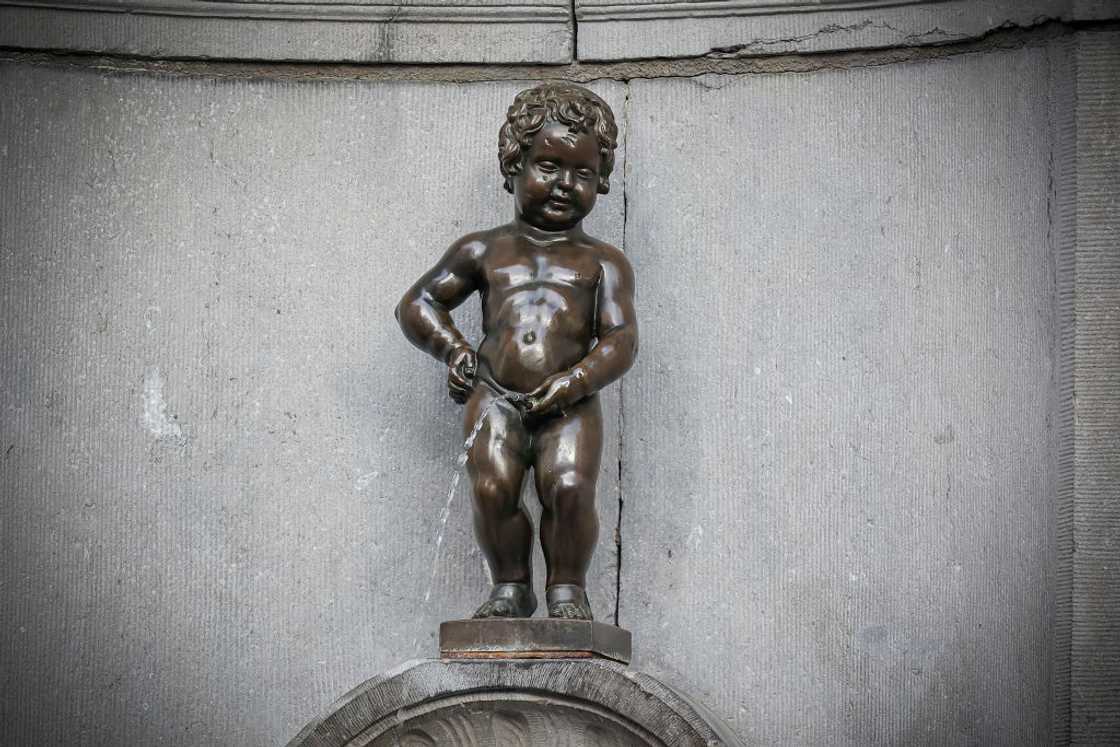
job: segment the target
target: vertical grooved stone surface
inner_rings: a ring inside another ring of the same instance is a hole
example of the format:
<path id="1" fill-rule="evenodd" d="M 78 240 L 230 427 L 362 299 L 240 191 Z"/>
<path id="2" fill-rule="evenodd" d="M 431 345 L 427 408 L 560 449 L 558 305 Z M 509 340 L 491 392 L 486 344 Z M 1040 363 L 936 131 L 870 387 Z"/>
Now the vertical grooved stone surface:
<path id="1" fill-rule="evenodd" d="M 1056 445 L 1054 266 L 1049 242 L 1050 162 L 1049 57 L 1042 47 L 922 63 L 818 73 L 632 81 L 630 89 L 627 250 L 637 269 L 643 338 L 639 363 L 624 383 L 621 625 L 634 632 L 634 665 L 688 690 L 755 744 L 1046 744 L 1050 741 Z"/>
<path id="2" fill-rule="evenodd" d="M 1120 551 L 1120 88 L 1120 34 L 1113 32 L 1078 33 L 1076 51 L 1076 181 L 1075 330 L 1073 344 L 1075 441 L 1074 446 L 1074 485 L 1072 578 L 1071 703 L 1070 735 L 1074 744 L 1092 745 L 1120 743 L 1120 624 L 1116 621 L 1120 603 L 1120 588 L 1117 584 L 1117 564 Z"/>
<path id="3" fill-rule="evenodd" d="M 498 175 L 497 132 L 519 82 L 475 85 L 217 81 L 85 71 L 0 63 L 0 527 L 0 725 L 12 744 L 278 744 L 351 686 L 406 659 L 436 655 L 438 622 L 472 613 L 487 589 L 482 559 L 474 543 L 466 482 L 451 489 L 462 410 L 448 399 L 442 367 L 406 343 L 391 313 L 402 292 L 461 234 L 509 220 L 513 207 Z M 618 433 L 609 433 L 600 483 L 601 539 L 593 570 L 592 601 L 604 621 L 614 609 Z M 609 241 L 622 242 L 622 188 L 601 200 L 588 229 Z M 625 98 L 621 83 L 594 87 L 618 109 Z M 477 339 L 477 299 L 459 315 Z M 606 413 L 617 409 L 617 386 L 603 400 Z"/>
<path id="4" fill-rule="evenodd" d="M 1056 556 L 1054 574 L 1055 613 L 1053 623 L 1054 652 L 1052 737 L 1055 744 L 1068 744 L 1070 739 L 1071 693 L 1071 644 L 1073 617 L 1073 574 L 1075 495 L 1074 354 L 1075 323 L 1077 166 L 1076 159 L 1076 44 L 1072 38 L 1053 45 L 1050 50 L 1050 85 L 1052 180 L 1050 212 L 1052 248 L 1056 283 L 1055 306 L 1058 334 L 1055 344 L 1055 380 L 1054 399 L 1056 452 L 1053 456 L 1057 473 L 1054 537 Z"/>

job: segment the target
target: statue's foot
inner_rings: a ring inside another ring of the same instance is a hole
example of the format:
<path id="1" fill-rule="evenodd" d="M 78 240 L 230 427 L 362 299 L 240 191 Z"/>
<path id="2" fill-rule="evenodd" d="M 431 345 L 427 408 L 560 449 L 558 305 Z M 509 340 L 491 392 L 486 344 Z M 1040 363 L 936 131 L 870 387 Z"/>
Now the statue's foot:
<path id="1" fill-rule="evenodd" d="M 573 584 L 557 584 L 548 588 L 546 594 L 549 617 L 554 618 L 581 620 L 593 620 L 593 616 L 585 590 L 580 586 Z"/>
<path id="2" fill-rule="evenodd" d="M 504 618 L 526 618 L 532 616 L 537 606 L 537 600 L 529 584 L 525 583 L 500 583 L 493 586 L 488 600 L 480 606 L 473 616 L 475 619 L 499 617 Z"/>

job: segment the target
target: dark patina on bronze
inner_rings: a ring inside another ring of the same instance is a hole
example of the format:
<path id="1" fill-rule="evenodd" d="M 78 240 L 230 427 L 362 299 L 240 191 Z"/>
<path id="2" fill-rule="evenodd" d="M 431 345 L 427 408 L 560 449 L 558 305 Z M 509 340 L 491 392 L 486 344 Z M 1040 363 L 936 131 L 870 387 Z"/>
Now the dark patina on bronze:
<path id="1" fill-rule="evenodd" d="M 397 317 L 408 340 L 448 366 L 449 396 L 466 406 L 464 428 L 476 534 L 495 582 L 489 597 L 475 613 L 475 618 L 531 617 L 537 606 L 530 566 L 533 528 L 521 500 L 522 483 L 531 469 L 542 508 L 540 538 L 547 566 L 546 599 L 548 617 L 590 621 L 593 615 L 586 593 L 586 575 L 599 532 L 594 493 L 601 460 L 603 430 L 598 391 L 622 376 L 635 359 L 638 337 L 633 301 L 634 277 L 628 260 L 618 249 L 585 233 L 581 225 L 600 195 L 608 193 L 618 129 L 608 104 L 587 89 L 568 83 L 546 83 L 518 94 L 499 135 L 500 170 L 516 207 L 513 222 L 461 237 L 408 291 L 397 306 Z M 476 351 L 453 322 L 450 312 L 477 291 L 481 298 L 483 337 Z"/>

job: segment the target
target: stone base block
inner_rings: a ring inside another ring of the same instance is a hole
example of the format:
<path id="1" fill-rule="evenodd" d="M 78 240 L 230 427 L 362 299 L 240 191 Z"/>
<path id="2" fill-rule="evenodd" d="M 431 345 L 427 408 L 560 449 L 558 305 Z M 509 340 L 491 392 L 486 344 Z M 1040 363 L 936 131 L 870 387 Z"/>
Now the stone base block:
<path id="1" fill-rule="evenodd" d="M 464 659 L 523 658 L 582 658 L 601 657 L 627 664 L 631 658 L 631 634 L 627 630 L 601 622 L 544 618 L 524 618 L 502 619 L 491 618 L 449 621 L 440 625 L 440 654 L 442 658 Z"/>

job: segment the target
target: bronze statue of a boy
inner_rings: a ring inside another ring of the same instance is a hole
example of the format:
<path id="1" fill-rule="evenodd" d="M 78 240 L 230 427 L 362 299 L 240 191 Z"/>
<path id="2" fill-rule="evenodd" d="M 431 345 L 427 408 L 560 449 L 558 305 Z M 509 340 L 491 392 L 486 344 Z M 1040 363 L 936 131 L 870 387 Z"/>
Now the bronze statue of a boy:
<path id="1" fill-rule="evenodd" d="M 495 581 L 488 599 L 474 617 L 531 617 L 538 603 L 531 587 L 532 525 L 519 496 L 527 470 L 532 468 L 542 509 L 540 535 L 547 566 L 546 598 L 549 617 L 592 619 L 585 579 L 598 534 L 595 487 L 601 459 L 602 419 L 598 391 L 624 374 L 635 358 L 638 337 L 633 302 L 634 278 L 629 262 L 618 249 L 586 234 L 581 227 L 599 195 L 608 193 L 618 132 L 611 109 L 601 98 L 579 85 L 549 82 L 517 94 L 499 134 L 499 158 L 505 189 L 515 196 L 515 217 L 511 223 L 461 237 L 402 298 L 396 314 L 407 339 L 447 365 L 450 397 L 466 405 L 467 467 L 473 490 L 475 531 Z M 476 353 L 455 326 L 449 313 L 476 291 L 481 295 L 483 338 Z"/>

